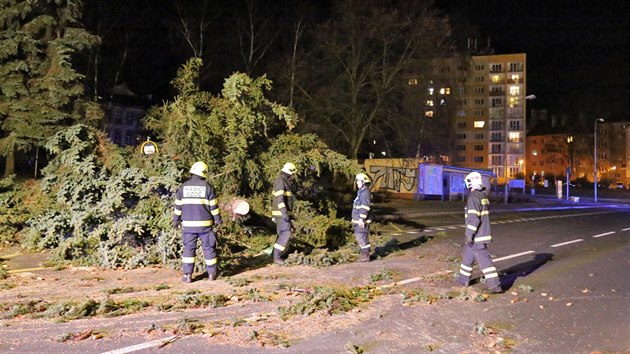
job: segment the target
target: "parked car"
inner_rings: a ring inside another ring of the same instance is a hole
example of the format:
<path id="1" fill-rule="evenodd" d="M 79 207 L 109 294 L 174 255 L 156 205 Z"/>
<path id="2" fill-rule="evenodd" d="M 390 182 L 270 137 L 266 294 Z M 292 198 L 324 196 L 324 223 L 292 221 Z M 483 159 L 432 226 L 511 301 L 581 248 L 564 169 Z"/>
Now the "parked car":
<path id="1" fill-rule="evenodd" d="M 621 190 L 625 189 L 624 183 L 620 182 L 616 182 L 614 185 L 614 189 L 623 189 Z"/>

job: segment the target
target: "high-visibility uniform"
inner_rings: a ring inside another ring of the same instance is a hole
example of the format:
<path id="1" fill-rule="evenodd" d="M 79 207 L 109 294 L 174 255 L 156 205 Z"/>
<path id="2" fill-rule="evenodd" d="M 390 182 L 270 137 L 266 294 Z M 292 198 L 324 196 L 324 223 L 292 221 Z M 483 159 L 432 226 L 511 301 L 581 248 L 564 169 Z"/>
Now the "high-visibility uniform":
<path id="1" fill-rule="evenodd" d="M 355 237 L 360 248 L 360 252 L 363 254 L 369 254 L 371 247 L 368 239 L 369 231 L 369 227 L 372 221 L 372 214 L 371 209 L 372 203 L 371 192 L 367 185 L 364 184 L 358 191 L 353 203 L 352 215 L 352 223 L 354 227 Z M 363 221 L 363 226 L 362 228 L 359 221 Z"/>
<path id="2" fill-rule="evenodd" d="M 275 260 L 281 260 L 281 254 L 285 251 L 291 235 L 291 219 L 295 201 L 295 197 L 293 189 L 293 185 L 289 179 L 290 175 L 284 172 L 280 172 L 274 182 L 272 194 L 273 201 L 272 204 L 272 218 L 276 224 L 277 232 L 277 239 L 274 245 L 273 256 Z"/>
<path id="3" fill-rule="evenodd" d="M 463 257 L 458 277 L 457 282 L 463 285 L 468 285 L 475 260 L 478 263 L 486 280 L 486 285 L 490 288 L 496 288 L 500 287 L 500 282 L 497 270 L 491 258 L 488 246 L 492 240 L 490 223 L 489 200 L 485 188 L 479 187 L 482 189 L 473 189 L 468 197 L 465 209 L 465 233 L 466 241 L 464 246 Z"/>
<path id="4" fill-rule="evenodd" d="M 194 270 L 195 257 L 197 244 L 197 238 L 201 240 L 202 248 L 207 270 L 209 276 L 216 275 L 217 269 L 216 238 L 213 226 L 219 226 L 222 222 L 218 202 L 213 189 L 204 179 L 196 175 L 192 175 L 190 179 L 183 183 L 177 191 L 173 215 L 173 222 L 174 226 L 181 224 L 183 232 L 183 242 L 184 248 L 182 257 L 183 269 L 183 274 L 192 274 Z"/>

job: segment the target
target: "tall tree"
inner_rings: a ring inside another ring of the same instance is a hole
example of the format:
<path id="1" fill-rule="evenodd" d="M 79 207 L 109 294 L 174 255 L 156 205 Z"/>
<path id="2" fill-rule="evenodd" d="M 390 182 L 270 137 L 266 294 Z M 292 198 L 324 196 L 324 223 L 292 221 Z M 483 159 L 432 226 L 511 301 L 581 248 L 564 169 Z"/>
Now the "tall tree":
<path id="1" fill-rule="evenodd" d="M 403 89 L 407 83 L 407 77 L 431 68 L 433 58 L 445 56 L 452 48 L 449 41 L 450 27 L 446 18 L 439 17 L 429 1 L 417 1 L 345 0 L 335 5 L 332 18 L 315 29 L 321 36 L 317 44 L 317 54 L 309 67 L 317 68 L 303 85 L 307 88 L 305 98 L 309 105 L 309 111 L 306 116 L 316 120 L 320 132 L 331 146 L 341 149 L 351 156 L 357 156 L 366 152 L 361 149 L 368 138 L 377 138 L 373 135 L 386 133 L 391 125 L 391 121 L 406 113 L 400 111 Z"/>
<path id="2" fill-rule="evenodd" d="M 0 77 L 4 78 L 0 82 L 0 154 L 6 157 L 5 175 L 13 174 L 14 170 L 14 155 L 16 151 L 25 151 L 42 146 L 45 139 L 53 134 L 58 128 L 74 121 L 85 121 L 100 117 L 99 110 L 95 103 L 86 102 L 81 99 L 84 93 L 83 75 L 74 69 L 73 64 L 76 55 L 87 50 L 99 42 L 98 38 L 85 31 L 79 22 L 82 5 L 81 1 L 71 0 L 0 0 Z"/>

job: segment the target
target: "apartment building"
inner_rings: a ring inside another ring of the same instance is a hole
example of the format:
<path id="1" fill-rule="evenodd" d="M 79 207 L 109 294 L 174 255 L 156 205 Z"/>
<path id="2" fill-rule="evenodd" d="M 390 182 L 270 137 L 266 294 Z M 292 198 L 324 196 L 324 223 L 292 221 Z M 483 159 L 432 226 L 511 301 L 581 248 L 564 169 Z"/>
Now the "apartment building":
<path id="1" fill-rule="evenodd" d="M 528 180 L 533 177 L 536 181 L 560 179 L 565 180 L 568 171 L 572 180 L 581 179 L 592 182 L 594 174 L 594 137 L 592 133 L 584 133 L 576 134 L 568 132 L 568 126 L 552 124 L 548 127 L 537 127 L 527 133 L 526 173 Z M 620 182 L 627 186 L 630 182 L 630 169 L 627 168 L 630 155 L 630 122 L 604 122 L 597 124 L 597 167 L 598 181 L 605 187 Z"/>
<path id="2" fill-rule="evenodd" d="M 467 63 L 459 65 L 456 91 L 457 95 L 456 131 L 457 156 L 453 159 L 456 166 L 478 169 L 490 169 L 497 177 L 500 184 L 525 173 L 525 166 L 526 100 L 531 97 L 526 95 L 526 53 L 487 55 L 471 56 Z"/>

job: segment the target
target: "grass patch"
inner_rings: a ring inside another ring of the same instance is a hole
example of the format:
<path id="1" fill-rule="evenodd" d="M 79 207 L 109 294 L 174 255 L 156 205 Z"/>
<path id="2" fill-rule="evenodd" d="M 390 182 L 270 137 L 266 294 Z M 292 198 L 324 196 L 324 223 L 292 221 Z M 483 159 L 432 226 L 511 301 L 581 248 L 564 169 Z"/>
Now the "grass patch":
<path id="1" fill-rule="evenodd" d="M 309 315 L 319 311 L 324 311 L 328 314 L 335 314 L 349 311 L 361 304 L 371 300 L 377 295 L 382 293 L 370 286 L 362 287 L 355 287 L 347 289 L 319 286 L 306 293 L 298 302 L 289 306 L 280 306 L 278 310 L 280 317 L 284 320 L 288 319 L 291 315 Z"/>
<path id="2" fill-rule="evenodd" d="M 259 345 L 264 346 L 271 346 L 276 347 L 287 348 L 291 345 L 286 335 L 280 334 L 274 331 L 275 332 L 264 330 L 252 330 L 248 338 L 252 341 L 256 341 Z"/>
<path id="3" fill-rule="evenodd" d="M 232 277 L 226 280 L 229 285 L 236 287 L 242 287 L 246 286 L 252 282 L 253 281 L 251 281 L 244 277 Z"/>
<path id="4" fill-rule="evenodd" d="M 156 291 L 166 290 L 172 288 L 169 285 L 165 284 L 160 284 L 154 287 L 155 292 Z"/>
<path id="5" fill-rule="evenodd" d="M 392 281 L 393 279 L 393 274 L 391 271 L 383 269 L 380 273 L 370 275 L 370 280 L 371 282 L 388 281 Z"/>
<path id="6" fill-rule="evenodd" d="M 133 287 L 118 287 L 120 288 L 115 288 L 107 290 L 105 290 L 106 293 L 111 295 L 116 294 L 132 293 L 137 292 L 143 291 L 146 289 L 137 289 Z"/>
<path id="7" fill-rule="evenodd" d="M 440 300 L 447 300 L 451 298 L 451 296 L 447 294 L 431 294 L 423 290 L 412 290 L 408 291 L 404 291 L 402 294 L 402 305 L 407 306 L 417 303 L 422 303 L 433 304 Z"/>

